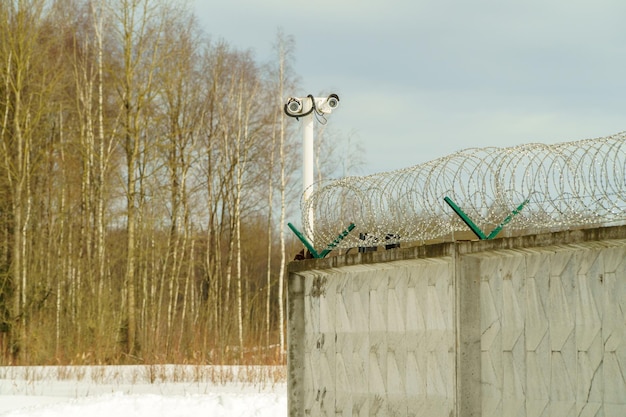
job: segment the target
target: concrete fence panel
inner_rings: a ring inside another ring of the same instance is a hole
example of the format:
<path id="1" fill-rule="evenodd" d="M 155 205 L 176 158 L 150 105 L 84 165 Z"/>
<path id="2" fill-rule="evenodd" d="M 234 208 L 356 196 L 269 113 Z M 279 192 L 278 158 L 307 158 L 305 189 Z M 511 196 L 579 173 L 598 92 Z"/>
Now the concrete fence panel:
<path id="1" fill-rule="evenodd" d="M 484 242 L 459 242 L 423 248 L 353 255 L 290 264 L 289 289 L 289 416 L 479 416 L 550 417 L 567 416 L 626 417 L 626 228 L 609 228 L 585 232 L 571 232 Z"/>

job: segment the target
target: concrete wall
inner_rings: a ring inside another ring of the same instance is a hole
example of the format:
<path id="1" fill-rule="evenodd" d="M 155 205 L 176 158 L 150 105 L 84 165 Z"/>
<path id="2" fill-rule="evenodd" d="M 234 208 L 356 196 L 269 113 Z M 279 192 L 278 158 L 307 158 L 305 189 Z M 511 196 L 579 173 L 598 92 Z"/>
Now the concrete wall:
<path id="1" fill-rule="evenodd" d="M 309 415 L 470 416 L 626 416 L 626 228 L 610 228 L 476 242 L 465 242 L 353 255 L 290 264 L 289 299 L 289 416 Z"/>

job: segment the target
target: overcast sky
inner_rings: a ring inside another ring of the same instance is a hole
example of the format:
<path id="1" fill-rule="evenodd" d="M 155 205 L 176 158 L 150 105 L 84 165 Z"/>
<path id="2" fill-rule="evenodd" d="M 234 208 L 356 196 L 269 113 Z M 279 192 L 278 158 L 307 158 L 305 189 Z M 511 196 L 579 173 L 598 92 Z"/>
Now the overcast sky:
<path id="1" fill-rule="evenodd" d="M 205 32 L 215 39 L 223 39 L 234 47 L 253 50 L 258 61 L 270 61 L 278 27 L 296 40 L 295 70 L 301 79 L 300 89 L 292 94 L 296 96 L 317 95 L 335 92 L 341 97 L 340 107 L 329 117 L 328 128 L 359 141 L 364 149 L 367 166 L 361 173 L 367 174 L 413 166 L 469 147 L 510 146 L 531 142 L 553 143 L 604 136 L 626 130 L 626 0 L 322 0 L 318 1 L 254 0 L 194 0 L 196 13 Z"/>

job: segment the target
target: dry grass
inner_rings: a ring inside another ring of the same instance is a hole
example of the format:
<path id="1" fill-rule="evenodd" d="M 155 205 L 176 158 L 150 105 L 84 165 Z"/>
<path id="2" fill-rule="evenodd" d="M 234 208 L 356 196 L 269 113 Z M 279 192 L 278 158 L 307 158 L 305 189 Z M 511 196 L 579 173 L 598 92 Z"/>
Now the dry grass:
<path id="1" fill-rule="evenodd" d="M 151 365 L 88 366 L 10 366 L 0 367 L 0 379 L 20 380 L 32 382 L 51 381 L 78 381 L 96 384 L 148 384 L 171 383 L 204 383 L 218 386 L 229 384 L 245 384 L 263 388 L 286 382 L 286 368 L 282 366 L 223 366 L 199 365 L 149 364 Z"/>

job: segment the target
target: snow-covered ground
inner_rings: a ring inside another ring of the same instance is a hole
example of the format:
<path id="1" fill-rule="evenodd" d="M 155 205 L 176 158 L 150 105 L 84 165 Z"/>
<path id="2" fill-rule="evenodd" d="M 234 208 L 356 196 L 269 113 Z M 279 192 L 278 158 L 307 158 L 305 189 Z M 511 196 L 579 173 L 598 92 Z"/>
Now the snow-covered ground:
<path id="1" fill-rule="evenodd" d="M 286 386 L 283 368 L 255 367 L 223 367 L 157 365 L 151 366 L 53 367 L 0 367 L 0 416 L 93 417 L 109 416 L 122 417 L 189 416 L 232 417 L 241 416 L 280 417 L 287 416 Z"/>

